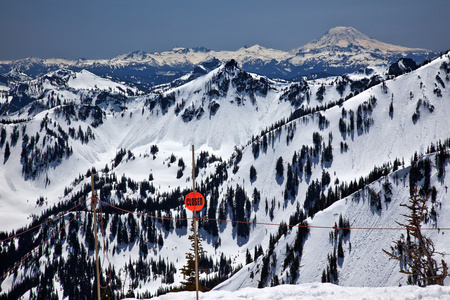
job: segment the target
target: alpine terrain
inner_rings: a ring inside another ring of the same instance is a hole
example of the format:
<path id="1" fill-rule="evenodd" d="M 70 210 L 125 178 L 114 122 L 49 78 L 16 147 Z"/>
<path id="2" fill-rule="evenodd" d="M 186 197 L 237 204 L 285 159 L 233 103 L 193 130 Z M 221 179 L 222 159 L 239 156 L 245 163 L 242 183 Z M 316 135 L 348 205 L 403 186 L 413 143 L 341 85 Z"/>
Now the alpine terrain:
<path id="1" fill-rule="evenodd" d="M 232 52 L 187 49 L 157 54 L 137 53 L 104 62 L 35 60 L 28 69 L 17 62 L 1 63 L 5 71 L 1 76 L 0 175 L 2 186 L 0 194 L 0 299 L 96 299 L 95 234 L 97 230 L 102 292 L 116 299 L 125 296 L 147 298 L 173 291 L 188 290 L 189 276 L 184 275 L 191 253 L 191 212 L 184 207 L 184 198 L 192 189 L 193 181 L 206 200 L 206 205 L 197 215 L 201 240 L 200 283 L 204 291 L 214 289 L 217 295 L 246 288 L 259 288 L 288 284 L 327 282 L 349 287 L 392 287 L 415 282 L 400 272 L 405 266 L 384 253 L 382 249 L 396 253 L 404 249 L 396 246 L 395 241 L 414 241 L 409 232 L 397 223 L 405 224 L 410 197 L 416 194 L 429 196 L 422 225 L 424 235 L 434 242 L 436 262 L 449 257 L 440 255 L 449 243 L 450 204 L 448 200 L 450 144 L 450 57 L 447 53 L 420 64 L 405 56 L 432 53 L 380 43 L 350 28 L 336 27 L 321 38 L 290 52 L 253 47 Z M 174 65 L 187 63 L 192 69 L 169 83 L 147 87 L 96 71 L 102 69 L 129 71 L 138 57 L 143 63 L 165 70 L 170 57 Z M 294 77 L 307 70 L 316 70 L 339 75 L 310 79 L 299 77 L 293 81 L 278 78 Z M 253 52 L 269 57 L 265 60 L 246 60 L 244 53 Z M 269 70 L 271 65 L 280 72 L 270 77 L 254 70 Z M 191 144 L 195 147 L 195 178 L 192 178 Z M 96 199 L 98 226 L 94 227 L 92 202 Z M 39 72 L 26 72 L 36 65 Z"/>

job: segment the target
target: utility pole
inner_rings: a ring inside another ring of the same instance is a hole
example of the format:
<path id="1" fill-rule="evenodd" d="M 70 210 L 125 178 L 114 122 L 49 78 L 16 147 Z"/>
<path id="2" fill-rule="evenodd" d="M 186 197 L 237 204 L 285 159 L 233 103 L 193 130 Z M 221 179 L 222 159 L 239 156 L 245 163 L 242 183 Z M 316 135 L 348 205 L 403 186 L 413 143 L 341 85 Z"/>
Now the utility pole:
<path id="1" fill-rule="evenodd" d="M 196 210 L 193 211 L 194 225 L 194 229 L 195 259 L 195 270 L 196 290 L 196 299 L 199 300 L 199 294 L 198 273 L 198 255 L 197 226 L 196 224 L 197 222 Z M 195 164 L 194 149 L 194 145 L 192 145 L 192 171 L 193 187 L 193 191 L 194 195 L 196 191 L 195 188 Z"/>
<path id="2" fill-rule="evenodd" d="M 98 300 L 101 300 L 100 289 L 100 284 L 99 263 L 98 256 L 97 227 L 97 217 L 96 210 L 97 200 L 95 195 L 94 184 L 94 178 L 92 170 L 91 173 L 91 177 L 92 195 L 92 199 L 94 218 L 94 227 L 95 247 L 95 255 L 96 265 L 97 285 L 97 290 Z"/>

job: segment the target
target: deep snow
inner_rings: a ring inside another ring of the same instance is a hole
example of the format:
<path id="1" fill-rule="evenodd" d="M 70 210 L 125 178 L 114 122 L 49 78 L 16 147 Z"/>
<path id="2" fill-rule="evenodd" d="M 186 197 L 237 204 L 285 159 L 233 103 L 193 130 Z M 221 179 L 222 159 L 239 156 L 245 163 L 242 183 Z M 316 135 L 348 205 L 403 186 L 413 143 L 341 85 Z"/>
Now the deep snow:
<path id="1" fill-rule="evenodd" d="M 353 300 L 376 300 L 413 300 L 418 299 L 425 300 L 450 299 L 450 287 L 432 286 L 421 288 L 416 286 L 388 287 L 369 288 L 365 287 L 343 287 L 331 284 L 311 283 L 312 284 L 289 285 L 282 285 L 263 289 L 251 288 L 245 288 L 235 291 L 212 291 L 204 293 L 199 293 L 199 299 L 204 300 L 208 299 L 227 300 L 272 300 L 276 299 L 289 300 L 334 300 L 338 299 Z M 181 300 L 196 299 L 196 292 L 182 292 L 178 293 L 171 293 L 151 299 L 160 300 Z"/>

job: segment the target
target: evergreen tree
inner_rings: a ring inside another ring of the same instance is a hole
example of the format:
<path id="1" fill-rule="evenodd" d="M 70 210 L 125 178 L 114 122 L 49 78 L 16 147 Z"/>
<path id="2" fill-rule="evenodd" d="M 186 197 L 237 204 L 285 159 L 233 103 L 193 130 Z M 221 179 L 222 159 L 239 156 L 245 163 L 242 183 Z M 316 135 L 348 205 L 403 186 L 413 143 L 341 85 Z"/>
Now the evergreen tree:
<path id="1" fill-rule="evenodd" d="M 252 181 L 256 180 L 257 173 L 255 167 L 252 165 L 250 168 L 250 181 L 254 182 Z"/>
<path id="2" fill-rule="evenodd" d="M 407 235 L 414 237 L 415 242 L 411 242 L 409 238 L 405 241 L 404 239 L 395 242 L 397 251 L 392 248 L 392 253 L 383 249 L 383 252 L 387 254 L 390 258 L 397 260 L 408 267 L 405 269 L 401 269 L 399 273 L 408 274 L 408 283 L 424 286 L 437 284 L 444 285 L 444 281 L 448 274 L 448 268 L 446 262 L 442 259 L 440 265 L 434 258 L 437 254 L 444 255 L 435 250 L 434 244 L 431 239 L 422 235 L 421 226 L 427 215 L 427 204 L 429 196 L 420 196 L 417 192 L 417 188 L 414 188 L 408 204 L 400 204 L 409 210 L 409 214 L 402 215 L 407 218 L 407 224 L 397 223 L 407 229 Z"/>
<path id="3" fill-rule="evenodd" d="M 5 150 L 4 155 L 4 162 L 5 164 L 8 159 L 10 155 L 10 147 L 8 142 L 6 142 Z"/>
<path id="4" fill-rule="evenodd" d="M 268 145 L 268 142 L 267 135 L 265 135 L 263 136 L 262 147 L 265 149 L 267 149 Z"/>
<path id="5" fill-rule="evenodd" d="M 393 101 L 391 101 L 389 108 L 389 115 L 392 120 L 393 117 L 394 109 L 393 105 Z"/>
<path id="6" fill-rule="evenodd" d="M 338 258 L 344 258 L 344 252 L 342 244 L 342 238 L 340 235 L 338 243 Z"/>
<path id="7" fill-rule="evenodd" d="M 284 172 L 283 160 L 281 156 L 280 156 L 278 160 L 277 159 L 276 168 L 276 173 L 277 177 L 282 177 Z"/>
<path id="8" fill-rule="evenodd" d="M 289 194 L 289 192 L 291 197 L 295 197 L 296 193 L 296 188 L 298 185 L 298 184 L 295 180 L 295 178 L 292 166 L 288 163 L 287 170 L 287 178 L 285 190 L 285 199 L 288 199 Z"/>
<path id="9" fill-rule="evenodd" d="M 4 142 L 5 142 L 7 135 L 6 131 L 4 127 L 1 128 L 0 139 L 0 147 L 3 147 Z"/>
<path id="10" fill-rule="evenodd" d="M 255 159 L 257 159 L 257 158 L 259 154 L 260 149 L 259 145 L 259 141 L 256 141 L 252 143 L 252 152 Z"/>
<path id="11" fill-rule="evenodd" d="M 140 254 L 144 256 L 144 258 L 147 257 L 148 253 L 148 247 L 147 242 L 144 238 L 144 236 L 141 232 L 139 240 L 139 244 Z"/>
<path id="12" fill-rule="evenodd" d="M 255 188 L 257 187 L 255 187 L 252 195 L 253 203 L 254 204 L 256 205 L 257 204 L 260 202 L 261 198 L 260 192 Z"/>
<path id="13" fill-rule="evenodd" d="M 327 281 L 327 275 L 325 269 L 324 269 L 322 273 L 321 281 L 322 283 L 326 283 Z"/>
<path id="14" fill-rule="evenodd" d="M 305 168 L 306 175 L 311 176 L 312 174 L 312 165 L 310 157 L 308 155 Z"/>
<path id="15" fill-rule="evenodd" d="M 291 284 L 294 284 L 297 278 L 298 278 L 300 265 L 300 261 L 299 256 L 295 256 L 293 260 L 293 262 L 290 266 Z"/>
<path id="16" fill-rule="evenodd" d="M 246 264 L 248 264 L 252 262 L 253 261 L 250 253 L 248 249 L 247 248 L 246 257 Z"/>
<path id="17" fill-rule="evenodd" d="M 187 262 L 180 270 L 185 280 L 181 282 L 182 286 L 182 290 L 187 291 L 196 291 L 196 283 L 195 276 L 196 278 L 195 269 L 195 245 L 194 224 L 192 219 L 191 226 L 191 233 L 188 238 L 191 244 L 190 251 L 186 255 Z M 201 243 L 202 241 L 201 237 L 197 234 L 197 244 L 198 258 L 199 260 L 204 255 L 205 251 L 204 251 Z M 199 291 L 205 291 L 205 286 L 202 286 L 199 281 Z M 204 269 L 202 270 L 199 267 L 199 272 L 201 271 L 205 271 Z"/>
<path id="18" fill-rule="evenodd" d="M 232 225 L 237 226 L 237 235 L 246 238 L 248 237 L 250 230 L 250 226 L 247 222 L 247 217 L 251 208 L 251 206 L 247 196 L 243 188 L 238 185 L 237 184 L 236 188 L 234 200 L 232 208 L 233 208 L 233 219 L 236 220 L 243 221 L 236 224 L 238 225 Z M 246 211 L 246 207 L 247 209 L 247 214 Z"/>

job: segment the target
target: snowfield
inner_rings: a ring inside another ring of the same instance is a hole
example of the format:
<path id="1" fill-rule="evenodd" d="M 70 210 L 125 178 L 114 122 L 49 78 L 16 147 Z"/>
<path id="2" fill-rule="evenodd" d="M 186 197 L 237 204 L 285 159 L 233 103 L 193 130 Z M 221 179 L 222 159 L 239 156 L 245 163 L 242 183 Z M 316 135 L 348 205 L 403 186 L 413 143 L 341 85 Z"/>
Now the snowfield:
<path id="1" fill-rule="evenodd" d="M 276 299 L 291 300 L 325 300 L 329 299 L 362 300 L 362 299 L 369 300 L 375 299 L 384 300 L 411 300 L 418 299 L 425 300 L 450 299 L 450 287 L 432 286 L 422 288 L 415 286 L 367 288 L 365 287 L 344 287 L 331 284 L 311 283 L 312 284 L 288 285 L 284 285 L 262 289 L 252 288 L 244 288 L 237 291 L 218 291 L 214 290 L 206 293 L 199 293 L 199 299 L 204 300 L 208 299 L 225 300 L 272 300 Z M 181 292 L 167 294 L 151 299 L 160 300 L 181 300 L 196 299 L 196 292 Z"/>

